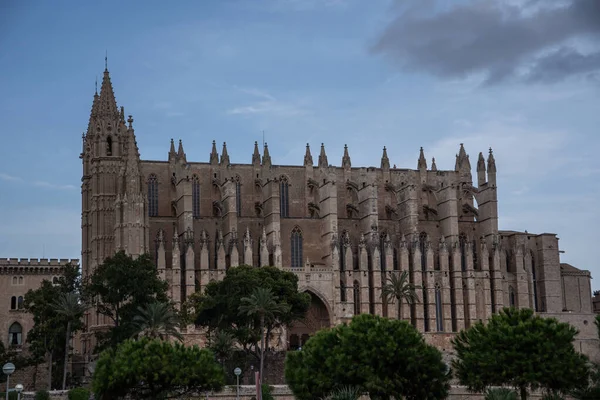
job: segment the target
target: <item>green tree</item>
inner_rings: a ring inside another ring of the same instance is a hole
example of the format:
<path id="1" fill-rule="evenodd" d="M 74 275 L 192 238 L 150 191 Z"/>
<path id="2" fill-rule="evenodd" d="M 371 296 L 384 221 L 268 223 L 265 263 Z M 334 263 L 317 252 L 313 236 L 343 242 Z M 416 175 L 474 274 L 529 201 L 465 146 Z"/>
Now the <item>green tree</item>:
<path id="1" fill-rule="evenodd" d="M 260 323 L 259 327 L 260 331 L 260 374 L 259 376 L 261 384 L 263 380 L 264 357 L 265 343 L 265 329 L 267 321 L 277 321 L 279 317 L 289 311 L 289 305 L 280 303 L 270 288 L 256 287 L 250 297 L 245 297 L 241 299 L 242 303 L 239 309 L 239 314 L 259 318 Z"/>
<path id="2" fill-rule="evenodd" d="M 34 325 L 27 335 L 28 350 L 31 355 L 32 364 L 37 366 L 46 359 L 49 371 L 48 376 L 48 388 L 60 386 L 64 377 L 53 373 L 55 364 L 60 365 L 64 364 L 65 350 L 65 339 L 68 322 L 68 318 L 64 315 L 57 313 L 54 307 L 55 300 L 68 293 L 81 293 L 81 283 L 79 267 L 68 264 L 63 268 L 62 273 L 57 282 L 43 281 L 39 288 L 30 290 L 24 295 L 24 309 L 33 316 Z M 80 319 L 71 321 L 70 331 L 75 333 L 85 327 Z M 55 383 L 53 386 L 53 378 Z"/>
<path id="3" fill-rule="evenodd" d="M 231 355 L 234 350 L 235 342 L 234 338 L 227 332 L 217 331 L 208 338 L 209 348 L 215 355 L 217 359 L 218 359 L 222 366 L 224 366 L 226 361 Z"/>
<path id="4" fill-rule="evenodd" d="M 200 326 L 207 328 L 209 336 L 217 331 L 228 332 L 247 354 L 251 354 L 259 360 L 259 343 L 261 339 L 260 318 L 256 315 L 240 314 L 239 310 L 242 303 L 242 298 L 250 296 L 255 288 L 261 287 L 270 289 L 277 299 L 278 303 L 288 305 L 287 312 L 278 315 L 277 319 L 265 319 L 266 338 L 270 338 L 273 330 L 279 327 L 288 325 L 295 321 L 303 319 L 310 305 L 310 294 L 298 292 L 298 279 L 295 274 L 272 267 L 263 267 L 239 266 L 228 269 L 223 280 L 210 282 L 206 287 L 203 294 L 197 293 L 193 294 L 182 309 L 187 310 L 188 318 Z"/>
<path id="5" fill-rule="evenodd" d="M 348 325 L 339 325 L 331 329 L 321 330 L 308 340 L 300 351 L 288 352 L 285 367 L 285 379 L 298 400 L 311 400 L 326 396 L 340 387 L 353 386 L 362 393 L 368 393 L 371 399 L 388 399 L 392 396 L 397 399 L 417 400 L 444 399 L 448 396 L 450 374 L 442 359 L 441 352 L 433 346 L 426 344 L 422 335 L 411 325 L 405 321 L 393 320 L 369 314 L 362 314 L 354 317 Z"/>
<path id="6" fill-rule="evenodd" d="M 360 396 L 360 392 L 356 388 L 349 386 L 345 386 L 335 390 L 322 400 L 358 400 Z"/>
<path id="7" fill-rule="evenodd" d="M 123 342 L 114 349 L 110 348 L 102 352 L 99 358 L 93 378 L 92 387 L 97 399 L 117 399 L 127 397 L 134 399 L 156 399 L 179 398 L 191 392 L 214 391 L 220 390 L 224 384 L 224 373 L 221 367 L 216 361 L 211 351 L 206 349 L 201 349 L 196 346 L 186 347 L 179 342 L 172 343 L 146 337 L 136 340 L 130 339 Z"/>
<path id="8" fill-rule="evenodd" d="M 407 271 L 402 271 L 399 275 L 393 274 L 387 278 L 386 284 L 382 287 L 381 296 L 386 302 L 392 304 L 396 299 L 399 305 L 398 310 L 398 318 L 400 321 L 402 314 L 402 304 L 404 300 L 408 304 L 418 303 L 419 299 L 416 290 L 421 289 L 421 286 L 415 285 L 409 282 L 409 276 Z"/>
<path id="9" fill-rule="evenodd" d="M 137 312 L 133 319 L 134 332 L 134 336 L 145 336 L 153 339 L 157 338 L 163 340 L 168 340 L 171 336 L 183 342 L 183 337 L 177 329 L 179 325 L 179 320 L 171 304 L 165 303 L 153 302 L 143 306 L 138 307 Z"/>
<path id="10" fill-rule="evenodd" d="M 110 346 L 114 347 L 119 343 L 133 336 L 136 327 L 131 323 L 138 312 L 138 307 L 154 302 L 168 303 L 167 292 L 168 284 L 158 277 L 158 273 L 148 254 L 144 254 L 135 259 L 128 255 L 123 250 L 113 256 L 106 258 L 102 265 L 97 267 L 84 286 L 84 292 L 91 305 L 95 307 L 97 312 L 110 318 L 113 322 L 113 327 L 107 331 L 97 332 L 98 344 L 98 351 Z"/>
<path id="11" fill-rule="evenodd" d="M 87 307 L 84 303 L 82 303 L 79 295 L 76 291 L 71 293 L 61 293 L 60 295 L 53 304 L 53 308 L 58 314 L 63 316 L 66 320 L 65 344 L 64 347 L 65 349 L 63 367 L 62 391 L 66 389 L 66 382 L 70 345 L 70 341 L 72 333 L 72 325 L 81 319 Z"/>
<path id="12" fill-rule="evenodd" d="M 480 392 L 491 386 L 511 385 L 518 388 L 522 400 L 527 399 L 528 391 L 542 388 L 551 393 L 564 393 L 587 384 L 589 374 L 586 357 L 575 350 L 573 343 L 578 330 L 566 323 L 561 323 L 553 318 L 544 318 L 535 314 L 529 309 L 504 308 L 498 314 L 494 314 L 487 323 L 477 322 L 468 329 L 461 331 L 453 340 L 457 358 L 452 362 L 458 378 L 469 390 Z"/>

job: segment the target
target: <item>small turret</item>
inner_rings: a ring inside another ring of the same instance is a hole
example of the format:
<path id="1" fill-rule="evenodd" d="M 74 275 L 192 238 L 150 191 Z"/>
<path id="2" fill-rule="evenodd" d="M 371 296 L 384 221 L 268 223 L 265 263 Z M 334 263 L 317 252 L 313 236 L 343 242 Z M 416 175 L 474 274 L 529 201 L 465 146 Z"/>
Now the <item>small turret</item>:
<path id="1" fill-rule="evenodd" d="M 319 168 L 326 168 L 328 167 L 328 163 L 327 156 L 325 150 L 324 144 L 322 142 L 319 158 L 319 162 L 318 164 Z"/>
<path id="2" fill-rule="evenodd" d="M 173 160 L 176 158 L 177 154 L 175 150 L 174 140 L 172 137 L 170 143 L 170 148 L 168 156 L 169 160 Z"/>
<path id="3" fill-rule="evenodd" d="M 420 149 L 420 155 L 418 161 L 418 170 L 427 170 L 427 163 L 424 154 L 423 146 Z"/>
<path id="4" fill-rule="evenodd" d="M 384 145 L 381 161 L 381 169 L 388 170 L 389 170 L 390 166 L 389 158 L 388 157 L 386 148 Z"/>
<path id="5" fill-rule="evenodd" d="M 182 140 L 180 138 L 179 143 L 177 155 L 178 159 L 182 160 L 183 162 L 187 162 L 185 152 L 183 148 Z"/>
<path id="6" fill-rule="evenodd" d="M 431 172 L 432 171 L 437 171 L 437 166 L 435 160 L 435 158 L 432 158 Z"/>
<path id="7" fill-rule="evenodd" d="M 492 148 L 489 149 L 489 154 L 487 162 L 487 166 L 488 180 L 489 185 L 494 186 L 496 186 L 496 167 L 495 160 L 493 154 Z"/>
<path id="8" fill-rule="evenodd" d="M 459 154 L 456 156 L 455 171 L 471 171 L 471 167 L 469 159 L 469 157 L 466 153 L 463 143 L 461 143 L 460 146 Z"/>
<path id="9" fill-rule="evenodd" d="M 210 155 L 210 164 L 213 165 L 218 165 L 219 163 L 219 156 L 217 152 L 215 139 L 212 142 L 212 149 Z"/>
<path id="10" fill-rule="evenodd" d="M 345 169 L 350 169 L 351 167 L 351 161 L 348 150 L 348 147 L 345 143 L 344 148 L 344 153 L 342 159 L 342 167 Z"/>
<path id="11" fill-rule="evenodd" d="M 270 168 L 272 164 L 271 162 L 271 158 L 268 149 L 268 145 L 265 141 L 264 148 L 262 162 L 263 166 L 269 168 Z"/>
<path id="12" fill-rule="evenodd" d="M 230 164 L 230 159 L 228 155 L 226 144 L 226 142 L 224 142 L 223 145 L 221 157 L 220 161 L 220 165 L 223 166 L 228 167 Z"/>
<path id="13" fill-rule="evenodd" d="M 309 143 L 306 144 L 306 149 L 304 159 L 304 165 L 305 167 L 309 166 L 312 167 L 313 165 L 313 160 L 310 149 Z"/>
<path id="14" fill-rule="evenodd" d="M 477 166 L 478 184 L 479 187 L 486 183 L 486 171 L 485 160 L 483 155 L 481 151 L 479 154 Z"/>
<path id="15" fill-rule="evenodd" d="M 258 147 L 258 143 L 256 140 L 254 144 L 254 149 L 252 157 L 252 164 L 255 166 L 259 166 L 261 162 L 261 159 Z"/>

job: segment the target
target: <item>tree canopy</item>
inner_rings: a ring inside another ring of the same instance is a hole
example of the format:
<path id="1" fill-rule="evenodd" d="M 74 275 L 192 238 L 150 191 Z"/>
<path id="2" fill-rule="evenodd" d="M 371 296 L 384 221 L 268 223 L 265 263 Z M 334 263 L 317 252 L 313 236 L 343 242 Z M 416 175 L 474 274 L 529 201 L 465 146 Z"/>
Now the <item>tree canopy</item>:
<path id="1" fill-rule="evenodd" d="M 156 399 L 179 398 L 187 393 L 209 391 L 220 391 L 224 384 L 224 372 L 220 365 L 216 362 L 213 354 L 210 350 L 197 348 L 197 346 L 187 347 L 179 343 L 172 343 L 156 339 L 143 337 L 137 340 L 130 339 L 119 344 L 116 349 L 110 348 L 102 352 L 96 366 L 92 386 L 97 399 L 115 399 L 127 397 L 134 399 Z"/>
<path id="2" fill-rule="evenodd" d="M 348 325 L 339 325 L 331 329 L 321 330 L 308 340 L 301 350 L 287 353 L 285 372 L 286 381 L 298 400 L 310 400 L 324 397 L 341 387 L 352 386 L 362 393 L 368 393 L 371 399 L 388 399 L 392 396 L 409 400 L 442 399 L 448 396 L 450 375 L 439 351 L 433 346 L 426 344 L 422 335 L 411 325 L 404 321 L 394 320 L 368 314 L 361 314 L 354 317 Z"/>
<path id="3" fill-rule="evenodd" d="M 168 303 L 167 292 L 168 284 L 159 278 L 158 273 L 148 254 L 144 254 L 135 259 L 121 251 L 113 256 L 106 258 L 104 262 L 96 268 L 84 286 L 84 292 L 90 304 L 96 308 L 97 312 L 110 318 L 113 322 L 114 327 L 107 332 L 97 332 L 99 350 L 109 346 L 114 346 L 132 336 L 135 331 L 135 327 L 132 323 L 134 316 L 138 314 L 138 308 L 154 302 Z"/>
<path id="4" fill-rule="evenodd" d="M 81 281 L 78 267 L 68 264 L 62 269 L 62 275 L 55 284 L 45 279 L 39 288 L 29 290 L 24 297 L 24 309 L 32 315 L 34 324 L 27 334 L 27 340 L 32 363 L 38 365 L 46 359 L 50 370 L 48 375 L 54 384 L 49 387 L 55 387 L 61 381 L 63 369 L 53 369 L 53 365 L 64 365 L 66 345 L 65 339 L 70 317 L 56 312 L 55 307 L 55 301 L 63 296 L 72 293 L 79 293 L 81 289 Z M 83 329 L 83 323 L 80 318 L 73 319 L 69 327 L 71 334 Z"/>
<path id="5" fill-rule="evenodd" d="M 491 386 L 509 385 L 519 388 L 521 399 L 526 400 L 528 391 L 542 388 L 551 393 L 565 393 L 573 389 L 586 386 L 589 374 L 586 357 L 575 350 L 573 343 L 578 330 L 567 323 L 562 323 L 554 318 L 544 318 L 527 309 L 504 308 L 498 314 L 494 314 L 487 323 L 478 322 L 466 330 L 461 331 L 453 340 L 456 356 L 453 366 L 460 382 L 470 390 L 480 392 Z"/>
<path id="6" fill-rule="evenodd" d="M 298 292 L 298 278 L 292 273 L 268 266 L 259 268 L 248 266 L 239 266 L 228 269 L 223 281 L 211 281 L 207 286 L 203 294 L 195 293 L 185 307 L 189 310 L 193 310 L 191 314 L 195 324 L 208 328 L 209 335 L 216 331 L 228 332 L 246 350 L 251 352 L 259 358 L 257 350 L 257 344 L 261 339 L 260 316 L 257 314 L 239 313 L 243 298 L 251 296 L 254 289 L 259 287 L 269 289 L 276 298 L 276 302 L 286 308 L 284 312 L 265 318 L 265 325 L 267 336 L 277 327 L 284 326 L 303 318 L 310 305 L 310 295 Z"/>

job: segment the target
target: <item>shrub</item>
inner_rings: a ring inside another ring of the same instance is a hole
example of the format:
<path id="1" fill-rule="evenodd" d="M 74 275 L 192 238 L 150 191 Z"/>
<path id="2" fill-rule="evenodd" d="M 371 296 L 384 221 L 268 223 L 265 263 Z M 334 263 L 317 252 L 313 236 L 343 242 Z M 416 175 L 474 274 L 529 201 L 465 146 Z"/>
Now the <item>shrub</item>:
<path id="1" fill-rule="evenodd" d="M 561 395 L 554 393 L 546 393 L 542 396 L 542 400 L 564 400 L 564 397 Z"/>
<path id="2" fill-rule="evenodd" d="M 45 390 L 40 390 L 42 391 L 37 391 L 35 394 L 34 400 L 50 400 L 50 396 L 49 392 Z"/>
<path id="3" fill-rule="evenodd" d="M 357 400 L 360 396 L 359 391 L 355 388 L 349 386 L 345 386 L 334 391 L 329 395 L 322 400 Z"/>
<path id="4" fill-rule="evenodd" d="M 68 400 L 89 400 L 90 396 L 90 392 L 88 389 L 84 388 L 75 388 L 68 391 Z"/>
<path id="5" fill-rule="evenodd" d="M 18 395 L 17 392 L 16 392 L 12 391 L 14 392 L 9 392 L 9 400 L 16 400 L 18 399 Z M 3 400 L 6 398 L 6 392 L 0 392 L 0 399 L 4 399 Z"/>
<path id="6" fill-rule="evenodd" d="M 261 386 L 262 392 L 262 400 L 274 400 L 274 398 L 272 394 L 272 387 L 268 385 L 263 383 Z"/>
<path id="7" fill-rule="evenodd" d="M 517 400 L 517 394 L 514 390 L 506 388 L 496 388 L 492 389 L 488 389 L 485 393 L 485 400 Z"/>

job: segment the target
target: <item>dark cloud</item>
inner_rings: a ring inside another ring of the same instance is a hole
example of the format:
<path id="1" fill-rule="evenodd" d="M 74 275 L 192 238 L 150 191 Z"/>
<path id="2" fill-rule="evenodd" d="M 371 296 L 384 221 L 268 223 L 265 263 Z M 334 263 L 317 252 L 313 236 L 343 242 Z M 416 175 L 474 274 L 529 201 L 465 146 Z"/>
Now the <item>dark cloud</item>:
<path id="1" fill-rule="evenodd" d="M 600 68 L 600 53 L 582 54 L 572 46 L 578 41 L 600 37 L 600 0 L 577 0 L 563 1 L 537 0 L 523 1 L 521 5 L 509 4 L 505 1 L 477 0 L 434 14 L 430 8 L 429 16 L 424 16 L 421 6 L 418 13 L 409 7 L 390 23 L 372 48 L 372 52 L 389 57 L 403 69 L 422 71 L 448 78 L 464 77 L 471 73 L 482 72 L 487 73 L 487 83 L 494 84 L 517 76 L 529 82 L 546 82 L 557 81 L 576 74 L 592 73 Z"/>

